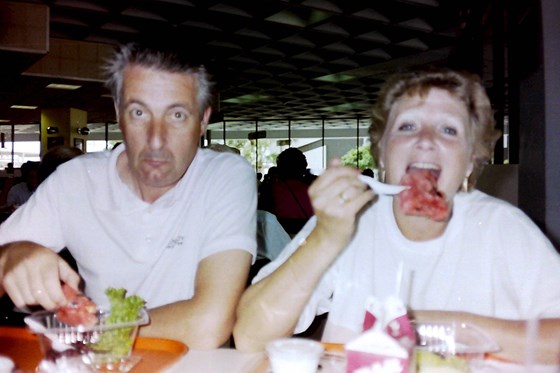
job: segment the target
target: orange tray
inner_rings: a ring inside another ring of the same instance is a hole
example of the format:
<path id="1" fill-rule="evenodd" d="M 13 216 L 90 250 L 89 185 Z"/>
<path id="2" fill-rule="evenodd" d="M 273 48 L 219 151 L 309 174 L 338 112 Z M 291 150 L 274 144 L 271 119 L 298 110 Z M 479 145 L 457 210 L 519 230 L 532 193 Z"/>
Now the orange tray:
<path id="1" fill-rule="evenodd" d="M 133 355 L 142 357 L 140 361 L 132 370 L 131 373 L 150 373 L 160 371 L 168 367 L 181 357 L 188 352 L 188 347 L 184 344 L 175 340 L 142 337 L 138 337 L 135 344 Z M 25 372 L 34 372 L 42 357 L 37 337 L 25 328 L 17 327 L 0 327 L 0 355 L 4 355 L 10 357 L 14 362 L 19 370 Z"/>

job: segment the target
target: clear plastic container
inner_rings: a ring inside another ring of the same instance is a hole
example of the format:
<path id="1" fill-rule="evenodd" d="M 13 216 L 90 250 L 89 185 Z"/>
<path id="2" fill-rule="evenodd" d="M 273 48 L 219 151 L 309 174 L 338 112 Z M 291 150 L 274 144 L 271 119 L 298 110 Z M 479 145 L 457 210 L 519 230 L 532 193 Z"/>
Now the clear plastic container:
<path id="1" fill-rule="evenodd" d="M 149 318 L 146 310 L 142 309 L 137 319 L 133 321 L 116 324 L 105 324 L 105 322 L 110 313 L 105 311 L 98 311 L 99 324 L 91 327 L 79 326 L 70 326 L 58 320 L 55 313 L 50 311 L 40 311 L 26 317 L 27 324 L 31 326 L 32 331 L 39 336 L 40 347 L 44 355 L 44 361 L 51 362 L 64 361 L 65 365 L 69 361 L 79 362 L 97 369 L 115 371 L 128 371 L 139 361 L 131 355 L 133 347 L 140 325 L 148 324 Z"/>
<path id="2" fill-rule="evenodd" d="M 485 354 L 499 351 L 500 347 L 490 336 L 479 327 L 468 323 L 456 322 L 458 323 L 419 323 L 415 324 L 417 337 L 416 358 L 416 362 L 417 372 L 427 372 L 445 367 L 449 372 L 471 372 L 473 369 L 482 365 Z"/>

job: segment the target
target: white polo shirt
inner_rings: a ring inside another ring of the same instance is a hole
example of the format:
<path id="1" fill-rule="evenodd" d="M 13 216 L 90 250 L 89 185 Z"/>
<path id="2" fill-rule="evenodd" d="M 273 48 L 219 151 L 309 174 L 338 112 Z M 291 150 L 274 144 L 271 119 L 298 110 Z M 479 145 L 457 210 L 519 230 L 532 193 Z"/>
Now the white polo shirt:
<path id="1" fill-rule="evenodd" d="M 120 146 L 111 152 L 90 153 L 76 158 L 60 166 L 38 189 L 25 205 L 0 226 L 0 244 L 18 240 L 31 240 L 57 251 L 67 247 L 78 263 L 79 272 L 86 284 L 85 293 L 101 305 L 108 303 L 104 292 L 107 287 L 125 287 L 129 294 L 137 294 L 143 297 L 150 308 L 193 297 L 197 265 L 201 260 L 217 252 L 232 249 L 241 249 L 256 255 L 256 187 L 254 171 L 242 157 L 228 153 L 221 153 L 206 149 L 199 149 L 187 172 L 177 185 L 152 204 L 144 202 L 121 181 L 116 170 L 116 161 L 125 146 Z"/>

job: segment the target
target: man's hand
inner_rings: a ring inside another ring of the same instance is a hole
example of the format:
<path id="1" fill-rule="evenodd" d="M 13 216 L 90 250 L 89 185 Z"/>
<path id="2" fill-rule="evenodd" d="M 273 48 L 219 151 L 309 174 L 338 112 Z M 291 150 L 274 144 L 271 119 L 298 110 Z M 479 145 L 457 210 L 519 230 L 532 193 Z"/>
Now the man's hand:
<path id="1" fill-rule="evenodd" d="M 7 244 L 0 248 L 0 289 L 8 294 L 16 307 L 23 307 L 27 305 L 40 305 L 46 309 L 52 309 L 65 305 L 67 301 L 61 289 L 61 282 L 66 283 L 72 287 L 77 289 L 80 280 L 79 275 L 59 256 L 51 250 L 32 242 L 23 241 Z"/>

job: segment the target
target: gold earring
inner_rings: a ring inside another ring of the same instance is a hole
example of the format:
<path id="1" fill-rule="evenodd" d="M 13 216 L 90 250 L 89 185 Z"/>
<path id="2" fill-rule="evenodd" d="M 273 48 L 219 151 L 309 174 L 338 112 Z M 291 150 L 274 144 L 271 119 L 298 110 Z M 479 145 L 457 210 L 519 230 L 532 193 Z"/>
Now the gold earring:
<path id="1" fill-rule="evenodd" d="M 465 176 L 465 177 L 462 184 L 462 191 L 464 192 L 468 192 L 469 190 L 469 180 L 468 176 Z"/>

